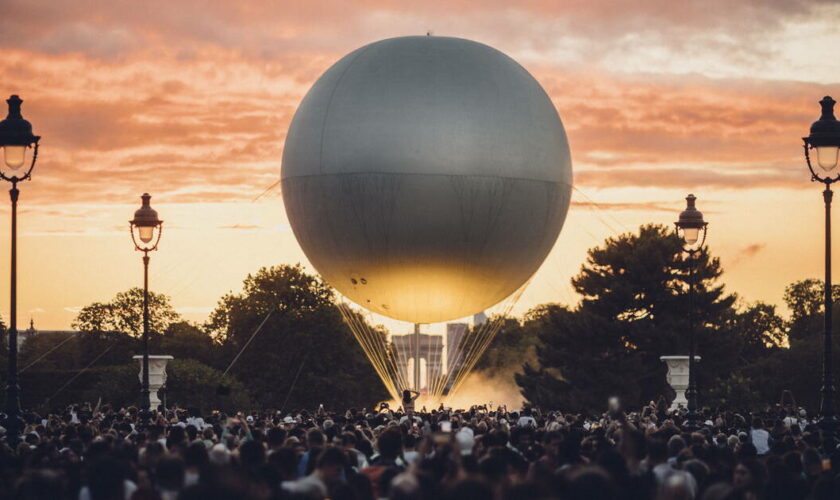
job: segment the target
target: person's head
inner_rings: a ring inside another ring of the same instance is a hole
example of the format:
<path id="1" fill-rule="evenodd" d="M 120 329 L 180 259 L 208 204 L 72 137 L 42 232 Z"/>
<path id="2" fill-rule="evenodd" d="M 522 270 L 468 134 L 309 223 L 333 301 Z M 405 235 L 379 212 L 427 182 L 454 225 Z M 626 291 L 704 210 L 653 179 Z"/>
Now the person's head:
<path id="1" fill-rule="evenodd" d="M 194 441 L 197 438 L 198 432 L 196 425 L 188 424 L 185 429 L 187 436 L 187 437 L 190 442 Z"/>
<path id="2" fill-rule="evenodd" d="M 692 476 L 701 490 L 706 483 L 710 475 L 710 469 L 706 463 L 697 459 L 691 459 L 682 464 L 682 468 Z"/>
<path id="3" fill-rule="evenodd" d="M 736 453 L 739 457 L 744 458 L 754 458 L 758 456 L 757 449 L 753 443 L 749 442 L 745 442 L 740 444 Z"/>
<path id="4" fill-rule="evenodd" d="M 737 496 L 737 491 L 731 484 L 723 482 L 719 482 L 710 486 L 704 493 L 701 500 L 735 500 L 742 497 Z"/>
<path id="5" fill-rule="evenodd" d="M 625 428 L 621 430 L 621 437 L 618 445 L 621 455 L 628 461 L 633 462 L 637 462 L 643 459 L 647 453 L 645 436 L 641 431 L 629 428 Z"/>
<path id="6" fill-rule="evenodd" d="M 568 476 L 568 493 L 567 497 L 574 500 L 606 500 L 616 498 L 617 494 L 616 488 L 610 476 L 601 467 L 584 467 L 575 470 Z"/>
<path id="7" fill-rule="evenodd" d="M 563 434 L 558 431 L 550 431 L 543 434 L 542 444 L 548 456 L 556 459 L 560 455 L 560 451 L 564 440 Z"/>
<path id="8" fill-rule="evenodd" d="M 347 463 L 347 458 L 345 452 L 339 448 L 330 446 L 331 447 L 324 448 L 318 457 L 316 467 L 319 475 L 324 482 L 328 484 L 334 483 L 340 480 L 342 471 Z"/>
<path id="9" fill-rule="evenodd" d="M 248 468 L 254 468 L 263 464 L 265 460 L 265 450 L 259 442 L 252 440 L 243 442 L 239 449 L 239 455 L 242 466 Z"/>
<path id="10" fill-rule="evenodd" d="M 446 491 L 444 497 L 447 500 L 472 500 L 492 498 L 494 495 L 490 485 L 482 481 L 475 479 L 464 479 L 451 485 Z"/>
<path id="11" fill-rule="evenodd" d="M 208 463 L 209 459 L 207 448 L 202 442 L 194 442 L 188 446 L 184 454 L 185 467 L 201 467 Z"/>
<path id="12" fill-rule="evenodd" d="M 158 464 L 156 471 L 156 476 L 158 484 L 161 489 L 172 491 L 179 491 L 183 488 L 185 475 L 184 464 L 182 460 L 175 458 L 163 458 Z"/>
<path id="13" fill-rule="evenodd" d="M 404 436 L 403 441 L 404 448 L 413 450 L 415 448 L 417 441 L 417 437 L 412 434 L 408 434 Z"/>
<path id="14" fill-rule="evenodd" d="M 167 447 L 171 446 L 171 444 L 179 444 L 185 441 L 187 437 L 186 432 L 184 428 L 180 426 L 172 426 L 169 431 L 167 438 Z"/>
<path id="15" fill-rule="evenodd" d="M 381 433 L 377 440 L 377 450 L 382 457 L 388 459 L 395 459 L 402 453 L 402 437 L 398 429 L 391 427 Z"/>
<path id="16" fill-rule="evenodd" d="M 267 439 L 269 447 L 273 449 L 277 448 L 282 446 L 286 438 L 287 434 L 286 430 L 280 427 L 273 427 L 268 430 L 267 435 Z"/>
<path id="17" fill-rule="evenodd" d="M 412 399 L 412 395 L 410 390 L 404 390 L 402 395 L 403 403 L 410 403 Z"/>
<path id="18" fill-rule="evenodd" d="M 788 452 L 783 455 L 782 459 L 786 468 L 792 473 L 796 475 L 801 475 L 804 471 L 801 454 L 799 451 L 794 450 Z"/>
<path id="19" fill-rule="evenodd" d="M 271 452 L 268 456 L 268 464 L 277 471 L 281 481 L 287 481 L 292 480 L 296 477 L 298 457 L 296 453 L 292 448 L 286 447 L 281 447 Z"/>
<path id="20" fill-rule="evenodd" d="M 325 441 L 325 437 L 322 431 L 316 428 L 313 428 L 308 431 L 306 435 L 307 444 L 310 449 L 323 447 Z"/>
<path id="21" fill-rule="evenodd" d="M 89 486 L 92 498 L 122 498 L 124 495 L 124 486 L 125 470 L 119 462 L 109 457 L 103 457 L 93 464 L 90 470 L 89 479 Z"/>
<path id="22" fill-rule="evenodd" d="M 668 441 L 668 453 L 669 457 L 675 457 L 687 446 L 685 440 L 679 435 L 673 435 Z"/>
<path id="23" fill-rule="evenodd" d="M 166 454 L 166 450 L 161 443 L 157 441 L 153 441 L 148 443 L 143 450 L 140 458 L 142 464 L 149 468 L 153 468 L 162 457 Z"/>
<path id="24" fill-rule="evenodd" d="M 738 436 L 733 434 L 734 435 L 730 435 L 727 439 L 727 445 L 730 449 L 734 451 L 740 443 L 740 440 Z"/>
<path id="25" fill-rule="evenodd" d="M 62 482 L 61 477 L 57 472 L 49 470 L 30 470 L 23 475 L 17 483 L 15 490 L 16 494 L 15 498 L 21 500 L 38 500 L 48 498 L 62 498 Z"/>
<path id="26" fill-rule="evenodd" d="M 211 464 L 218 465 L 227 465 L 230 461 L 230 453 L 226 446 L 222 442 L 214 445 L 211 449 L 209 453 L 209 460 Z"/>
<path id="27" fill-rule="evenodd" d="M 690 474 L 680 471 L 676 471 L 667 477 L 662 485 L 658 498 L 662 500 L 690 500 L 696 497 L 697 485 L 693 478 Z"/>
<path id="28" fill-rule="evenodd" d="M 806 448 L 801 455 L 802 466 L 805 473 L 810 476 L 818 476 L 822 470 L 822 461 L 819 452 L 814 448 Z"/>
<path id="29" fill-rule="evenodd" d="M 648 459 L 651 465 L 655 465 L 667 461 L 668 455 L 668 448 L 666 444 L 662 439 L 650 438 L 647 443 L 647 453 Z"/>
<path id="30" fill-rule="evenodd" d="M 747 458 L 739 461 L 734 470 L 732 482 L 734 486 L 741 488 L 755 490 L 761 490 L 766 479 L 766 472 L 763 465 L 755 459 Z"/>

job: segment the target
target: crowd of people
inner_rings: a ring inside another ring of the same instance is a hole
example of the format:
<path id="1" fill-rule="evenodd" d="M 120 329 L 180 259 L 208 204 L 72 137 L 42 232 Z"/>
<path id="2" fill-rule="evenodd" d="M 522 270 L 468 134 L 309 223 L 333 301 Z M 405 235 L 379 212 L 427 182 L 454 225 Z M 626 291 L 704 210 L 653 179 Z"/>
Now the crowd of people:
<path id="1" fill-rule="evenodd" d="M 18 443 L 4 437 L 0 453 L 0 498 L 98 500 L 161 499 L 332 499 L 337 500 L 512 499 L 675 499 L 840 499 L 840 458 L 825 441 L 822 429 L 800 408 L 776 406 L 758 414 L 706 410 L 690 420 L 683 409 L 671 411 L 662 399 L 629 414 L 614 406 L 599 416 L 527 408 L 516 411 L 484 404 L 467 410 L 414 408 L 413 396 L 407 394 L 407 407 L 331 411 L 326 409 L 202 414 L 196 409 L 172 409 L 148 415 L 135 408 L 119 408 L 106 405 L 78 405 L 50 415 L 25 414 L 26 427 Z"/>

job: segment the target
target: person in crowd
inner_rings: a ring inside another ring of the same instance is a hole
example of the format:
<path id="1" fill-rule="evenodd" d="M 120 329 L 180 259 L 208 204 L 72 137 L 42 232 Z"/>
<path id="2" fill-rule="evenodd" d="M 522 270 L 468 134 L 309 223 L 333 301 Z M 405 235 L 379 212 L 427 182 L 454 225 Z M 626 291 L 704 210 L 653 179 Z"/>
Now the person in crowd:
<path id="1" fill-rule="evenodd" d="M 772 442 L 772 438 L 770 432 L 765 429 L 763 420 L 759 417 L 754 417 L 752 421 L 752 426 L 749 432 L 749 439 L 755 448 L 758 455 L 766 455 L 770 450 L 770 446 Z"/>
<path id="2" fill-rule="evenodd" d="M 420 396 L 420 393 L 416 391 L 405 389 L 402 394 L 402 408 L 405 413 L 409 418 L 413 417 L 414 412 L 414 408 L 416 399 Z"/>
<path id="3" fill-rule="evenodd" d="M 376 500 L 475 499 L 504 500 L 573 500 L 577 499 L 658 500 L 675 499 L 824 500 L 840 498 L 840 455 L 826 433 L 799 408 L 778 406 L 754 413 L 704 410 L 699 423 L 689 422 L 683 409 L 671 411 L 661 399 L 629 414 L 614 407 L 598 415 L 530 408 L 509 412 L 506 406 L 476 405 L 467 410 L 442 407 L 428 411 L 405 404 L 395 412 L 383 404 L 380 411 L 340 410 L 251 411 L 246 413 L 203 412 L 198 409 L 161 411 L 148 420 L 138 409 L 82 404 L 42 415 L 25 413 L 26 426 L 19 441 L 13 443 L 0 428 L 0 498 L 93 500 L 294 499 Z"/>

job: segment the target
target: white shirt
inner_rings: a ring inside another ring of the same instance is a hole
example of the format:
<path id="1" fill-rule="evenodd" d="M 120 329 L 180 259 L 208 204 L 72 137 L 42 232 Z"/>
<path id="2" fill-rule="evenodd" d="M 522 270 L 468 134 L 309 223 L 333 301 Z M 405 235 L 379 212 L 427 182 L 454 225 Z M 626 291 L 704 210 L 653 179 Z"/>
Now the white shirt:
<path id="1" fill-rule="evenodd" d="M 518 419 L 517 424 L 518 427 L 536 427 L 537 425 L 536 420 L 532 417 L 523 415 Z"/>
<path id="2" fill-rule="evenodd" d="M 186 421 L 188 425 L 193 425 L 199 430 L 203 430 L 205 427 L 205 423 L 202 417 L 188 417 Z"/>
<path id="3" fill-rule="evenodd" d="M 758 455 L 763 455 L 767 454 L 770 450 L 769 444 L 770 436 L 769 432 L 763 429 L 750 429 L 750 437 L 753 444 L 756 448 Z"/>
<path id="4" fill-rule="evenodd" d="M 675 470 L 668 462 L 657 464 L 657 465 L 653 467 L 652 472 L 656 478 L 657 484 L 662 485 L 670 474 Z"/>

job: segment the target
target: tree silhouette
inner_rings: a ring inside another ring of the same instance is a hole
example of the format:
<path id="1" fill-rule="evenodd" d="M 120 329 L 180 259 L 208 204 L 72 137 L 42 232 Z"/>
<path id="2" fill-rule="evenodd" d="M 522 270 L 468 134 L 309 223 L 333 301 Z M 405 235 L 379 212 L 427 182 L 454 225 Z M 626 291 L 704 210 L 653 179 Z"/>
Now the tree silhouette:
<path id="1" fill-rule="evenodd" d="M 333 300 L 332 290 L 321 280 L 304 272 L 301 266 L 282 265 L 262 269 L 245 279 L 242 293 L 225 295 L 211 315 L 207 328 L 222 345 L 226 360 L 233 360 L 237 353 L 243 352 L 231 370 L 248 388 L 264 407 L 280 408 L 286 401 L 286 409 L 297 407 L 315 408 L 322 403 L 334 408 L 369 405 L 387 397 L 387 393 L 361 348 L 356 342 Z M 255 336 L 255 331 L 264 320 L 264 325 Z"/>
<path id="2" fill-rule="evenodd" d="M 137 337 L 142 336 L 143 326 L 143 288 L 135 287 L 123 292 L 118 293 L 110 302 L 104 303 L 96 302 L 81 309 L 79 313 L 72 323 L 72 328 L 85 332 L 121 332 Z M 172 324 L 181 320 L 180 316 L 171 306 L 169 296 L 149 291 L 149 328 L 152 333 L 161 334 Z"/>
<path id="3" fill-rule="evenodd" d="M 526 363 L 517 379 L 524 396 L 535 404 L 562 408 L 595 410 L 602 409 L 608 396 L 620 395 L 630 407 L 665 393 L 665 366 L 658 358 L 663 355 L 686 354 L 688 350 L 688 262 L 682 256 L 680 238 L 661 224 L 641 226 L 638 234 L 624 234 L 607 240 L 603 246 L 591 249 L 579 274 L 572 279 L 573 288 L 583 297 L 575 309 L 558 305 L 544 305 L 531 312 L 530 316 L 539 332 L 540 343 L 537 348 L 539 368 Z M 742 341 L 732 327 L 734 295 L 727 294 L 719 280 L 722 273 L 719 260 L 705 251 L 694 263 L 694 273 L 697 353 L 705 358 L 697 380 L 702 388 L 736 363 Z"/>

